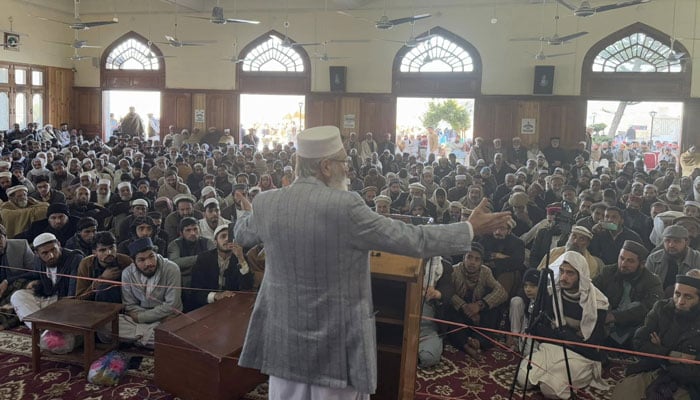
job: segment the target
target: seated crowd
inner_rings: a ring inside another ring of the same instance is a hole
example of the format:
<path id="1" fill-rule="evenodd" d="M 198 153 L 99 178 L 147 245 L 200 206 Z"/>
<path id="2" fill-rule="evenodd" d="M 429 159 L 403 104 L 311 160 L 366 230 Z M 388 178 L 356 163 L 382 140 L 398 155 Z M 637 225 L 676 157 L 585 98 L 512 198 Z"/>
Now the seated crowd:
<path id="1" fill-rule="evenodd" d="M 389 138 L 377 143 L 369 133 L 361 142 L 353 133 L 346 142 L 349 189 L 358 192 L 368 206 L 382 215 L 399 214 L 429 218 L 436 224 L 464 222 L 483 198 L 489 199 L 493 210 L 511 211 L 512 220 L 490 235 L 476 238 L 467 254 L 448 254 L 432 258 L 426 268 L 424 315 L 471 326 L 506 330 L 568 341 L 568 359 L 573 387 L 605 387 L 601 370 L 609 354 L 577 343 L 630 349 L 675 358 L 697 359 L 700 340 L 700 168 L 680 174 L 667 162 L 648 170 L 638 154 L 594 168 L 584 142 L 571 151 L 561 148 L 556 137 L 547 148 L 533 155 L 515 138 L 511 147 L 502 147 L 500 139 L 489 149 L 478 138 L 464 164 L 451 155 L 436 158 L 432 153 L 424 163 L 418 154 L 400 153 Z M 257 193 L 288 186 L 294 182 L 294 144 L 261 146 L 254 130 L 245 135 L 242 146 L 234 145 L 229 132 L 175 132 L 172 126 L 162 142 L 116 134 L 108 143 L 68 133 L 68 145 L 15 132 L 17 138 L 3 145 L 0 169 L 0 317 L 2 329 L 14 328 L 28 315 L 64 297 L 120 303 L 126 307 L 119 321 L 119 338 L 152 348 L 155 327 L 163 321 L 260 285 L 264 272 L 264 248 L 243 249 L 229 234 L 228 226 L 247 210 Z M 613 397 L 623 399 L 632 389 L 648 396 L 670 390 L 680 398 L 696 398 L 700 387 L 693 377 L 700 376 L 699 366 L 654 358 L 642 358 L 628 368 L 628 376 L 613 391 Z M 521 339 L 507 335 L 506 344 L 516 351 L 535 352 L 526 384 L 536 385 L 546 397 L 568 398 L 570 393 L 561 344 Z M 424 369 L 440 362 L 444 338 L 472 358 L 493 345 L 498 335 L 422 320 L 419 362 Z M 547 268 L 555 276 L 549 287 L 541 284 Z M 526 383 L 524 363 L 516 377 L 521 386 Z"/>

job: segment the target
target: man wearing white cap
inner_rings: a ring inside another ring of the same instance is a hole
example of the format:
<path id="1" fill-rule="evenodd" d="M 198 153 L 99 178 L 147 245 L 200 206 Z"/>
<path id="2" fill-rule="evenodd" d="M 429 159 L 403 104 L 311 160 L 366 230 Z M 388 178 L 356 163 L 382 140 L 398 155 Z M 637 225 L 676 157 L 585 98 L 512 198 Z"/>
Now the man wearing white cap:
<path id="1" fill-rule="evenodd" d="M 97 184 L 97 188 L 95 192 L 91 193 L 91 201 L 105 208 L 110 203 L 111 197 L 111 180 L 103 178 L 98 180 Z"/>
<path id="2" fill-rule="evenodd" d="M 237 242 L 246 248 L 264 242 L 266 257 L 266 272 L 250 322 L 246 339 L 239 362 L 241 366 L 259 369 L 270 376 L 270 399 L 366 399 L 375 391 L 377 378 L 375 323 L 370 284 L 369 250 L 380 250 L 422 258 L 467 251 L 473 236 L 490 233 L 509 217 L 504 213 L 486 215 L 484 203 L 472 213 L 471 223 L 413 226 L 375 214 L 357 194 L 347 191 L 347 156 L 337 127 L 325 126 L 308 129 L 298 135 L 297 164 L 297 179 L 290 187 L 260 193 L 255 199 L 255 213 L 248 202 L 244 201 L 246 212 L 237 220 L 235 233 Z"/>
<path id="3" fill-rule="evenodd" d="M 587 250 L 593 237 L 593 233 L 585 227 L 576 225 L 572 227 L 571 232 L 568 238 L 565 246 L 556 247 L 550 250 L 550 263 L 567 251 L 575 251 L 581 254 L 586 259 L 590 277 L 595 278 L 604 267 L 605 265 L 601 259 L 593 255 Z M 541 270 L 547 267 L 546 258 L 544 256 L 537 268 Z"/>
<path id="4" fill-rule="evenodd" d="M 14 293 L 11 298 L 11 302 L 20 320 L 29 315 L 55 302 L 59 299 L 75 295 L 76 285 L 76 277 L 78 266 L 83 257 L 79 251 L 62 248 L 56 237 L 50 233 L 43 233 L 34 238 L 32 245 L 40 261 L 35 264 L 35 273 L 30 278 L 31 282 L 27 285 L 26 289 L 20 290 Z M 25 322 L 27 326 L 31 328 L 31 323 Z"/>
<path id="5" fill-rule="evenodd" d="M 222 225 L 226 225 L 230 223 L 230 221 L 221 217 L 221 212 L 218 200 L 214 198 L 209 198 L 204 203 L 204 217 L 198 221 L 199 228 L 201 236 L 214 242 L 215 231 L 218 226 Z"/>
<path id="6" fill-rule="evenodd" d="M 0 200 L 4 201 L 8 201 L 8 199 L 6 191 L 12 184 L 12 176 L 11 172 L 7 171 L 3 171 L 1 172 L 0 173 Z"/>
<path id="7" fill-rule="evenodd" d="M 130 214 L 124 219 L 123 219 L 118 228 L 116 237 L 118 242 L 124 241 L 129 238 L 129 233 L 131 225 L 134 220 L 139 217 L 145 217 L 149 210 L 149 206 L 148 202 L 144 199 L 135 199 L 130 202 Z"/>
<path id="8" fill-rule="evenodd" d="M 551 295 L 546 293 L 542 311 L 546 316 L 541 322 L 531 328 L 534 335 L 594 345 L 602 345 L 605 338 L 605 318 L 609 306 L 607 297 L 591 283 L 585 258 L 576 251 L 567 251 L 549 266 L 554 272 L 556 279 L 554 295 L 558 297 L 559 311 L 555 310 L 555 306 Z M 528 386 L 539 385 L 539 389 L 546 398 L 569 399 L 570 391 L 562 348 L 559 344 L 541 343 L 538 350 L 533 354 L 532 362 L 533 366 L 529 373 Z M 598 349 L 571 345 L 567 345 L 567 353 L 571 376 L 572 387 L 581 389 L 590 386 L 602 390 L 608 389 L 602 378 L 601 354 Z M 517 379 L 520 386 L 524 386 L 527 364 L 527 359 L 520 363 Z"/>
<path id="9" fill-rule="evenodd" d="M 13 238 L 18 234 L 28 229 L 33 222 L 46 218 L 46 212 L 49 206 L 48 203 L 38 201 L 33 198 L 28 198 L 26 186 L 18 185 L 9 188 L 7 191 L 9 201 L 4 203 L 0 204 L 0 223 L 6 226 L 8 238 Z"/>

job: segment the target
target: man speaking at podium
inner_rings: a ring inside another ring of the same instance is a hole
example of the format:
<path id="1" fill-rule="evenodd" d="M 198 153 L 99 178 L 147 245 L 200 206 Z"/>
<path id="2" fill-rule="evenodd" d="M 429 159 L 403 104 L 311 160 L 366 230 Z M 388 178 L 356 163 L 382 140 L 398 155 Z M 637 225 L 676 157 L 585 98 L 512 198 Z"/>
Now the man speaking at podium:
<path id="1" fill-rule="evenodd" d="M 377 373 L 375 324 L 370 281 L 369 250 L 377 250 L 419 258 L 467 252 L 473 236 L 487 234 L 506 224 L 510 213 L 487 214 L 485 200 L 474 210 L 468 222 L 437 226 L 408 224 L 374 213 L 357 194 L 347 191 L 347 158 L 337 126 L 309 128 L 298 135 L 296 182 L 282 189 L 264 192 L 256 196 L 253 207 L 247 201 L 243 208 L 247 210 L 238 220 L 235 227 L 235 240 L 246 248 L 264 242 L 266 255 L 266 271 L 251 318 L 239 365 L 260 370 L 270 376 L 269 395 L 270 400 L 309 399 L 367 399 L 376 389 Z"/>

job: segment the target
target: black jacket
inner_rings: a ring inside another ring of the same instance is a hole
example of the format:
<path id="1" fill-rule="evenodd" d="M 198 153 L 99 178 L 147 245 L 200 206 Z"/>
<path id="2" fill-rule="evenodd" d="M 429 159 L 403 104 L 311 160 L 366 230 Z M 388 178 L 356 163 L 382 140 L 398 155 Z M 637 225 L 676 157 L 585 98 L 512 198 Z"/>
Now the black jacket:
<path id="1" fill-rule="evenodd" d="M 83 257 L 82 253 L 79 251 L 62 248 L 62 254 L 57 263 L 57 279 L 55 285 L 51 280 L 47 273 L 47 269 L 44 263 L 37 256 L 35 267 L 36 274 L 29 279 L 32 280 L 39 280 L 40 284 L 36 286 L 34 293 L 40 297 L 49 297 L 55 295 L 61 298 L 75 295 L 76 287 L 76 279 L 74 278 L 77 274 L 78 266 Z"/>
<path id="2" fill-rule="evenodd" d="M 225 279 L 225 283 L 223 287 L 219 287 L 219 270 L 217 249 L 213 249 L 200 254 L 197 258 L 192 274 L 192 283 L 190 287 L 200 289 L 209 289 L 203 290 L 190 291 L 189 295 L 184 296 L 184 300 L 185 311 L 189 311 L 203 306 L 207 304 L 207 297 L 210 291 L 226 290 L 233 291 L 250 290 L 253 286 L 253 274 L 250 270 L 243 276 L 240 271 L 240 265 L 235 255 L 231 255 L 228 267 L 224 273 Z"/>

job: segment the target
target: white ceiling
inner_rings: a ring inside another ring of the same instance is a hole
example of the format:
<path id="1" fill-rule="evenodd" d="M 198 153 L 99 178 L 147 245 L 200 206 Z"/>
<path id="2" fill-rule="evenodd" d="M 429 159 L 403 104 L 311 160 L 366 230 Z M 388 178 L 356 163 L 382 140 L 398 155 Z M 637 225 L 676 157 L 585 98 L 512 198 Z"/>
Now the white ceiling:
<path id="1" fill-rule="evenodd" d="M 235 11 L 248 12 L 267 12 L 272 11 L 293 13 L 319 11 L 326 9 L 331 10 L 345 10 L 358 9 L 383 11 L 386 5 L 386 10 L 414 10 L 421 11 L 457 7 L 496 7 L 550 2 L 554 0 L 376 0 L 145 0 L 21 0 L 22 3 L 70 15 L 74 13 L 74 1 L 79 3 L 80 15 L 131 14 L 146 14 L 151 12 L 164 13 L 174 13 L 177 4 L 178 12 L 189 13 L 210 13 L 213 6 L 220 4 L 227 12 L 227 16 Z"/>

